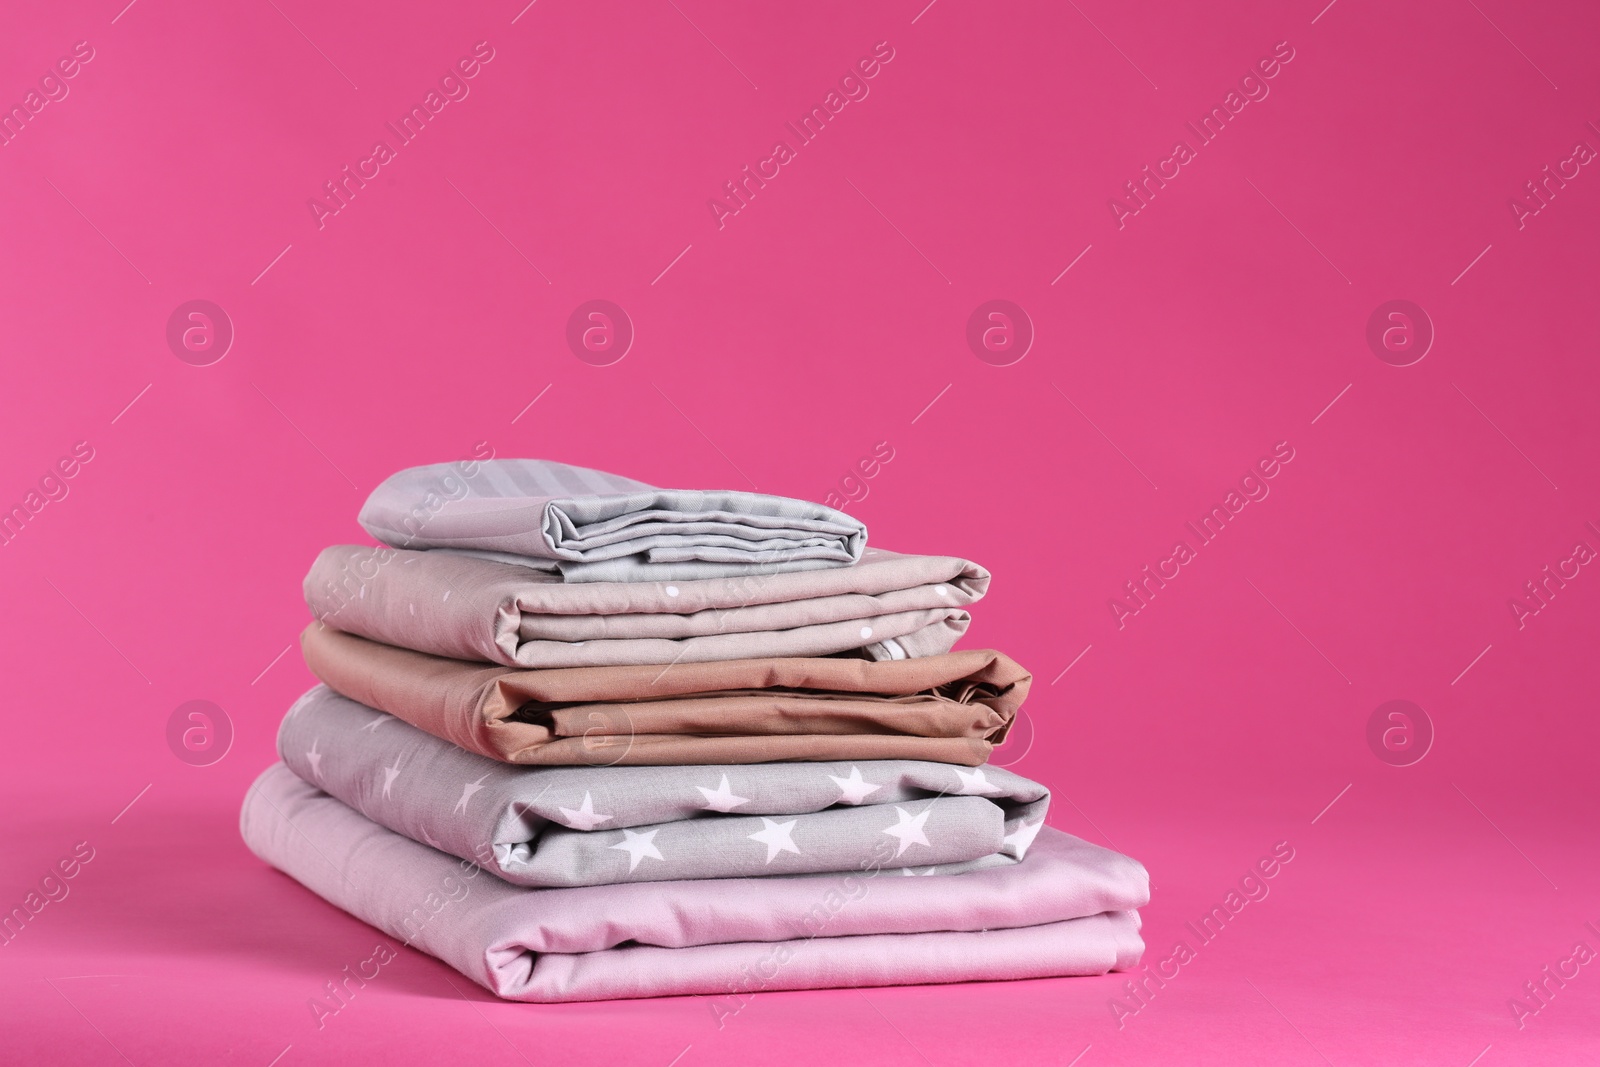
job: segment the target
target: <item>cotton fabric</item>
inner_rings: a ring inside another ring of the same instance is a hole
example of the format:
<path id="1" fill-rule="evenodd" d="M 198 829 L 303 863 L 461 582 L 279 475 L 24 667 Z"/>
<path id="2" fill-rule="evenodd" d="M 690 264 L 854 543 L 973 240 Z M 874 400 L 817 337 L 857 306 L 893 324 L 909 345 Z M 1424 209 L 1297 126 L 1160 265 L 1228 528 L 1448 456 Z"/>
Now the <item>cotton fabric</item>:
<path id="1" fill-rule="evenodd" d="M 971 623 L 966 607 L 983 597 L 991 578 L 984 568 L 954 557 L 914 556 L 868 548 L 856 564 L 811 571 L 685 581 L 563 583 L 559 577 L 503 561 L 448 552 L 333 546 L 320 553 L 303 583 L 306 600 L 314 616 L 327 625 L 385 643 L 444 656 L 532 668 L 681 663 L 774 656 L 822 656 L 855 650 L 882 661 L 948 652 Z"/>
<path id="2" fill-rule="evenodd" d="M 1022 863 L 928 878 L 880 871 L 536 889 L 513 886 L 471 864 L 387 830 L 276 764 L 259 777 L 242 804 L 241 833 L 251 850 L 328 901 L 402 942 L 434 955 L 501 998 L 545 1002 L 693 994 L 712 996 L 770 990 L 1009 979 L 1100 973 L 1134 966 L 1143 952 L 1136 909 L 1148 900 L 1148 876 L 1136 861 L 1044 827 Z"/>
<path id="3" fill-rule="evenodd" d="M 860 521 L 823 505 L 784 497 L 723 490 L 658 489 L 630 478 L 542 459 L 488 459 L 408 468 L 389 477 L 374 490 L 359 513 L 362 527 L 385 544 L 412 549 L 439 548 L 486 551 L 523 557 L 532 565 L 550 568 L 570 583 L 650 578 L 683 580 L 854 563 L 866 545 L 866 529 Z"/>
<path id="4" fill-rule="evenodd" d="M 651 666 L 518 670 L 434 656 L 382 644 L 313 624 L 301 636 L 306 665 L 333 690 L 473 752 L 507 762 L 547 765 L 727 764 L 796 760 L 922 759 L 976 766 L 984 762 L 1006 733 L 1030 687 L 1031 675 L 1001 653 L 977 649 L 891 663 L 840 657 L 742 660 Z"/>
<path id="5" fill-rule="evenodd" d="M 905 761 L 866 761 L 848 764 L 759 764 L 729 768 L 708 766 L 532 768 L 509 765 L 471 753 L 319 686 L 293 705 L 279 729 L 278 754 L 292 771 L 383 826 L 482 866 L 510 882 L 538 887 L 855 870 L 864 862 L 948 873 L 978 862 L 1012 862 L 1022 858 L 1049 811 L 1045 787 L 999 768 L 968 770 L 947 764 Z"/>

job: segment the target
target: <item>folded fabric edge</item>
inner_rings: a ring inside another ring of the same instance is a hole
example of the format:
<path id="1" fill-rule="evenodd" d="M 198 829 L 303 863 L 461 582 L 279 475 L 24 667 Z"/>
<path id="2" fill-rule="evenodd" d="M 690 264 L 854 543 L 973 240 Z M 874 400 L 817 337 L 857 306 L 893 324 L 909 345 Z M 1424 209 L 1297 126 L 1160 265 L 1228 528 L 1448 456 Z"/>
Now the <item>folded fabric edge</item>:
<path id="1" fill-rule="evenodd" d="M 531 886 L 581 886 L 620 882 L 735 877 L 774 873 L 750 857 L 744 868 L 707 843 L 710 835 L 727 830 L 736 841 L 757 840 L 771 819 L 803 819 L 808 859 L 791 860 L 783 873 L 846 873 L 869 861 L 885 869 L 924 867 L 947 875 L 977 863 L 1020 860 L 1049 811 L 1049 791 L 1039 783 L 1002 771 L 990 782 L 981 771 L 965 773 L 948 764 L 851 762 L 849 779 L 841 762 L 814 769 L 798 764 L 752 765 L 735 774 L 755 801 L 730 795 L 736 806 L 710 814 L 708 789 L 688 786 L 690 780 L 715 783 L 718 777 L 706 765 L 679 764 L 665 775 L 645 768 L 535 768 L 508 765 L 471 753 L 400 721 L 375 732 L 393 717 L 317 686 L 296 703 L 279 724 L 278 756 L 295 776 L 384 827 L 461 858 L 475 860 L 508 882 Z M 545 865 L 551 850 L 560 852 L 574 840 L 611 838 L 620 830 L 666 835 L 662 848 L 702 853 L 706 874 L 684 865 L 681 851 L 666 874 L 645 868 L 640 877 L 605 879 Z M 861 820 L 893 820 L 900 804 L 913 814 L 937 808 L 936 837 L 908 856 L 874 833 Z M 434 809 L 416 802 L 416 791 L 433 779 L 479 786 L 470 796 L 480 821 L 442 817 L 455 793 L 453 784 Z M 391 774 L 378 794 L 375 780 L 381 765 L 393 771 L 409 766 L 425 780 L 390 797 Z M 591 827 L 559 803 L 589 803 L 590 786 L 605 815 Z M 833 848 L 845 837 L 878 845 L 858 854 L 811 853 L 815 845 Z M 658 808 L 640 808 L 637 795 L 670 790 L 675 802 Z M 780 785 L 752 788 L 758 778 L 776 778 Z M 848 789 L 858 782 L 867 791 L 856 797 Z M 840 865 L 828 866 L 823 854 L 831 854 Z M 315 761 L 310 757 L 319 740 L 323 747 Z M 854 823 L 856 831 L 829 830 Z"/>
<path id="2" fill-rule="evenodd" d="M 834 940 L 838 945 L 793 962 L 795 941 L 732 942 L 687 946 L 701 951 L 624 944 L 601 950 L 530 953 L 514 944 L 480 945 L 475 952 L 465 943 L 439 954 L 496 994 L 526 1001 L 592 1000 L 694 993 L 719 996 L 754 971 L 753 988 L 770 990 L 1028 978 L 1098 973 L 1135 966 L 1143 950 L 1136 912 L 1125 911 L 1018 927 L 1011 930 L 913 932 L 889 935 L 839 932 L 819 939 L 809 924 L 799 946 Z M 318 872 L 304 844 L 296 846 L 301 859 L 287 867 L 270 857 L 275 850 L 250 817 L 295 823 L 270 795 L 282 791 L 263 787 L 272 776 L 295 778 L 281 765 L 268 768 L 250 789 L 275 812 L 275 819 L 246 796 L 240 830 L 253 852 L 334 904 L 338 884 L 357 889 L 314 843 L 309 848 L 332 868 Z M 296 783 L 307 800 L 342 818 L 359 818 L 354 812 L 303 782 Z M 364 920 L 368 901 L 360 890 L 345 908 Z M 1120 855 L 1118 866 L 1144 880 L 1143 867 Z M 1147 893 L 1124 894 L 1124 907 L 1141 905 Z M 490 959 L 490 947 L 510 950 L 510 954 Z M 431 852 L 401 838 L 419 857 Z M 423 942 L 430 954 L 446 947 Z M 294 812 L 293 795 L 279 797 Z M 760 956 L 737 958 L 755 947 Z M 439 856 L 443 867 L 456 862 Z M 640 964 L 653 972 L 641 977 Z"/>
<path id="3" fill-rule="evenodd" d="M 677 948 L 634 946 L 580 954 L 534 953 L 513 943 L 491 946 L 485 954 L 486 975 L 479 982 L 501 999 L 540 1003 L 569 1002 L 693 995 L 706 998 L 719 1023 L 741 1009 L 747 997 L 759 992 L 960 983 L 1101 975 L 1135 968 L 1145 951 L 1137 911 L 1122 911 L 1010 929 L 833 936 L 770 942 L 737 942 Z"/>

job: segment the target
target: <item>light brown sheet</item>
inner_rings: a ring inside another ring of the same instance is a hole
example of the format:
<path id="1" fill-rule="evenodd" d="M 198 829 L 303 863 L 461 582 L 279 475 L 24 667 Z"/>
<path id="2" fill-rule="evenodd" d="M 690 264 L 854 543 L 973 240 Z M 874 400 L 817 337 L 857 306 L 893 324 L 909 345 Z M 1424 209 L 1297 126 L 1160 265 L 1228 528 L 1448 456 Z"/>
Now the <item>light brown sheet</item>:
<path id="1" fill-rule="evenodd" d="M 507 762 L 543 765 L 731 764 L 799 760 L 921 759 L 974 766 L 983 763 L 1007 731 L 1029 689 L 1031 675 L 999 652 L 975 649 L 886 663 L 845 657 L 748 659 L 685 664 L 522 670 L 438 657 L 375 642 L 314 623 L 301 634 L 305 661 L 319 678 L 344 696 L 393 715 L 470 751 Z"/>

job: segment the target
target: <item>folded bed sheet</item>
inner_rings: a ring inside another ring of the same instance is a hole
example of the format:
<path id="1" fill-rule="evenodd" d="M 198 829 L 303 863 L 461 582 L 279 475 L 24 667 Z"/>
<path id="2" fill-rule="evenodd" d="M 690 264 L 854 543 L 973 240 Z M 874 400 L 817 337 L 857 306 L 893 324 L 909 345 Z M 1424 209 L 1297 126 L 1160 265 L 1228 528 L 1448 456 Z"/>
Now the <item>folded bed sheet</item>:
<path id="1" fill-rule="evenodd" d="M 918 759 L 975 766 L 983 763 L 1008 730 L 1030 687 L 1031 677 L 1020 665 L 994 650 L 967 650 L 891 663 L 843 657 L 756 659 L 668 665 L 519 670 L 434 656 L 372 641 L 313 623 L 301 634 L 305 662 L 320 679 L 341 695 L 394 716 L 471 752 L 506 762 L 545 765 L 735 764 L 798 760 Z"/>
<path id="2" fill-rule="evenodd" d="M 318 686 L 289 709 L 278 734 L 279 756 L 295 774 L 391 830 L 481 865 L 507 881 L 535 887 L 857 870 L 864 863 L 940 874 L 1021 859 L 1049 810 L 1047 789 L 1005 770 L 908 761 L 864 761 L 853 764 L 773 763 L 742 766 L 531 768 L 514 766 L 479 756 Z"/>
<path id="3" fill-rule="evenodd" d="M 395 473 L 375 489 L 359 513 L 362 527 L 385 544 L 410 549 L 446 548 L 508 554 L 557 573 L 567 582 L 655 579 L 690 580 L 761 571 L 768 573 L 850 564 L 859 559 L 866 542 L 865 525 L 846 514 L 813 502 L 745 492 L 660 489 L 623 476 L 555 462 L 531 459 L 487 459 L 414 467 Z"/>
<path id="4" fill-rule="evenodd" d="M 965 608 L 985 595 L 989 572 L 966 560 L 867 550 L 856 564 L 813 571 L 685 581 L 627 581 L 572 584 L 525 566 L 451 552 L 334 545 L 321 552 L 304 581 L 305 598 L 314 615 L 329 626 L 387 643 L 439 655 L 533 668 L 682 663 L 774 656 L 822 656 L 860 649 L 870 658 L 888 660 L 949 652 L 971 621 Z"/>
<path id="5" fill-rule="evenodd" d="M 1135 966 L 1143 951 L 1136 909 L 1148 901 L 1148 875 L 1134 860 L 1044 827 L 1023 862 L 937 878 L 908 877 L 870 867 L 855 872 L 540 889 L 512 886 L 477 867 L 380 826 L 276 764 L 257 780 L 242 804 L 241 834 L 252 851 L 328 901 L 402 942 L 432 954 L 503 998 L 540 1002 L 1004 979 L 1099 973 Z"/>

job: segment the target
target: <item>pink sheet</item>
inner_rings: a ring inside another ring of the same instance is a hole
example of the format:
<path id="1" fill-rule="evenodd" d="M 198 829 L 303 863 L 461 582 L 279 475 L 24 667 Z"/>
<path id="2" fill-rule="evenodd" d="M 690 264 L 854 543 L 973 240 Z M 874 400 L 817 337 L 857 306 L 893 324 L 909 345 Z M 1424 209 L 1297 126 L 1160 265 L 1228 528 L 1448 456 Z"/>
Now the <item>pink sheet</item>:
<path id="1" fill-rule="evenodd" d="M 644 883 L 553 889 L 522 889 L 372 822 L 277 764 L 265 771 L 245 797 L 240 831 L 251 850 L 338 907 L 441 959 L 500 996 L 513 1000 L 562 1001 L 786 989 L 1006 979 L 1101 973 L 1135 966 L 1143 951 L 1136 909 L 1148 901 L 1148 876 L 1136 861 L 1042 826 L 1025 861 L 1000 867 L 932 878 L 866 869 L 858 873 Z"/>

